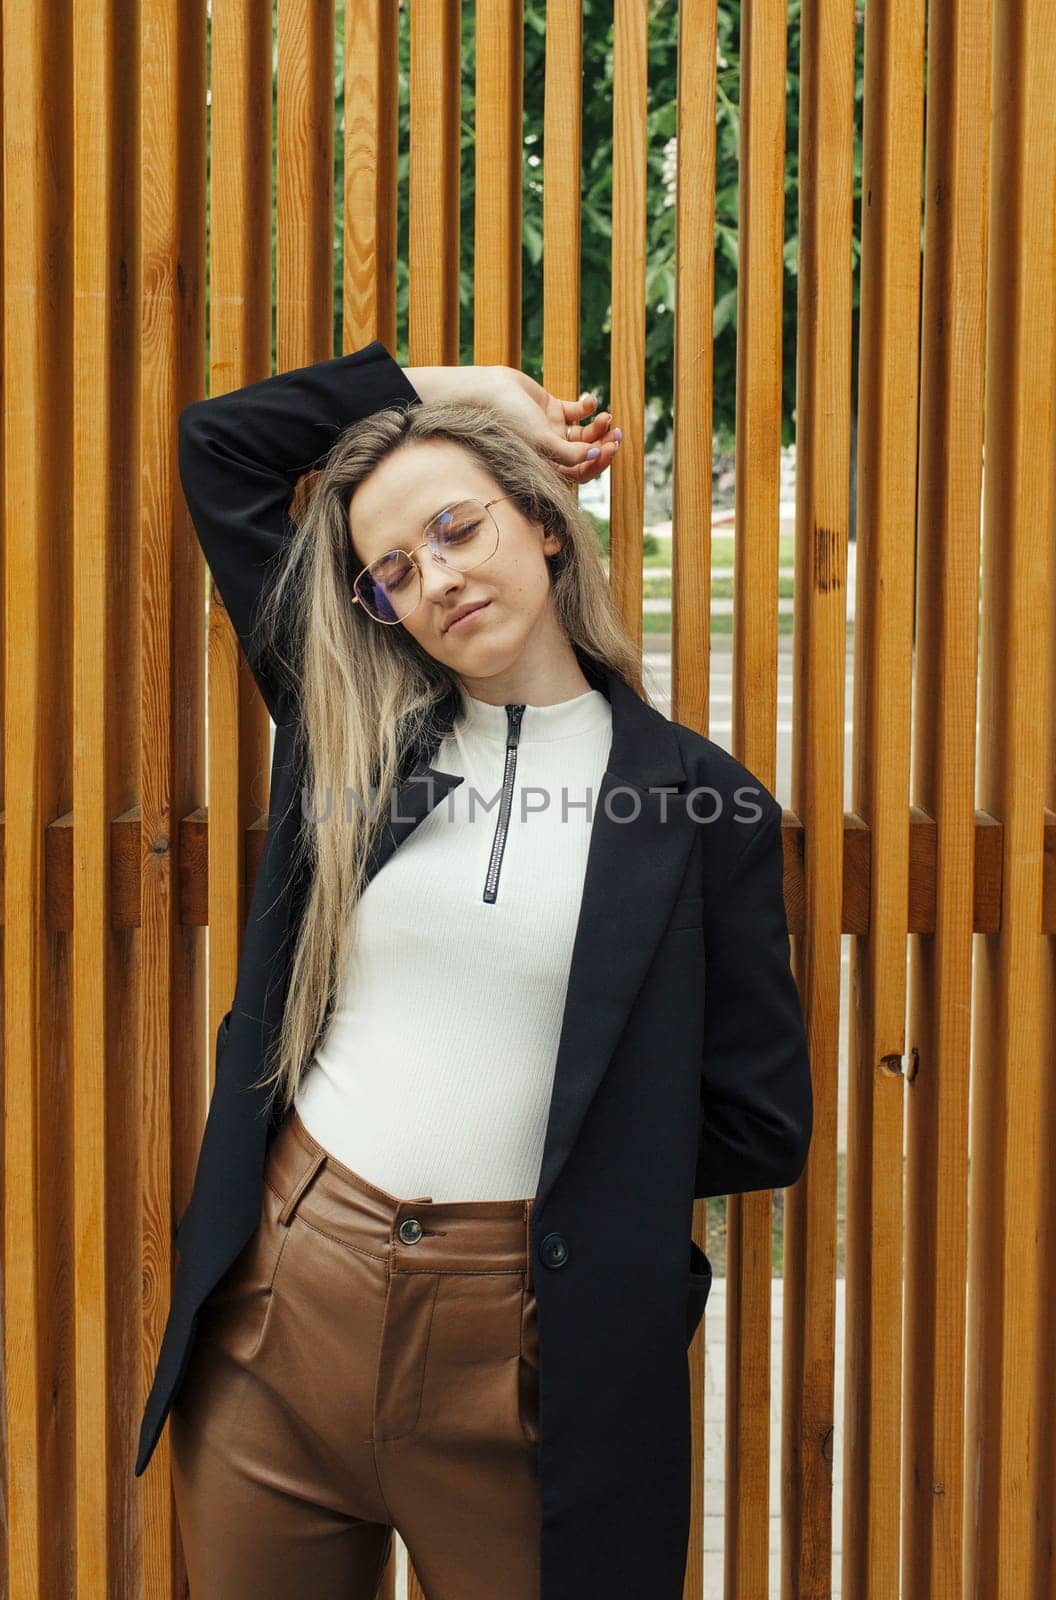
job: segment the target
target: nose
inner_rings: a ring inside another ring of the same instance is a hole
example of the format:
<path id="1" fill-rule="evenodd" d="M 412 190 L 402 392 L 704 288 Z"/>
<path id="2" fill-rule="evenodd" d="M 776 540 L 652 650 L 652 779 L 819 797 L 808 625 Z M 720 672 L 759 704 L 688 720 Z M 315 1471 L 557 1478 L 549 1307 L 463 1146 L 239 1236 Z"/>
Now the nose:
<path id="1" fill-rule="evenodd" d="M 421 575 L 423 600 L 438 600 L 452 590 L 461 587 L 465 575 L 446 564 L 430 551 L 426 550 L 420 567 Z"/>

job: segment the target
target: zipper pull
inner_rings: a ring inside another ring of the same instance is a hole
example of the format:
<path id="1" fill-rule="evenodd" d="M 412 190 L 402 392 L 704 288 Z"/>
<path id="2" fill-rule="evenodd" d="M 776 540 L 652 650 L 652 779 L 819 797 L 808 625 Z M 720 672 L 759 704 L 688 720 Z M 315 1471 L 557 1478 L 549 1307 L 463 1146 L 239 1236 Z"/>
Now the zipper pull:
<path id="1" fill-rule="evenodd" d="M 521 726 L 525 705 L 505 705 L 508 721 L 507 748 L 512 748 L 518 745 Z"/>

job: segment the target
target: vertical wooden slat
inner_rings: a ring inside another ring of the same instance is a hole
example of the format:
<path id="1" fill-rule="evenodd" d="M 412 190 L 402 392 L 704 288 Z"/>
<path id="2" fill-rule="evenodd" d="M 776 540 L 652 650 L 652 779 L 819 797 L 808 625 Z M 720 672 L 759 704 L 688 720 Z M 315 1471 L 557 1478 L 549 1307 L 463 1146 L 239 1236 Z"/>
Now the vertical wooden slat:
<path id="1" fill-rule="evenodd" d="M 738 251 L 738 343 L 736 407 L 735 594 L 732 648 L 732 750 L 771 790 L 775 790 L 778 693 L 778 596 L 783 317 L 783 256 L 787 33 L 785 0 L 761 0 L 744 8 L 741 35 L 740 164 Z M 725 1600 L 752 1600 L 769 1595 L 771 1409 L 772 1196 L 769 1190 L 728 1197 L 727 1211 L 726 1416 L 724 1582 Z"/>
<path id="2" fill-rule="evenodd" d="M 547 9 L 543 142 L 545 154 L 543 204 L 543 384 L 553 394 L 568 396 L 601 386 L 601 373 L 580 373 L 580 262 L 581 240 L 580 187 L 582 166 L 583 66 L 583 10 L 576 0 L 548 0 Z M 606 403 L 599 393 L 599 409 Z"/>
<path id="3" fill-rule="evenodd" d="M 677 73 L 676 265 L 674 339 L 674 385 L 677 397 L 672 448 L 672 562 L 671 717 L 704 734 L 708 728 L 710 621 L 711 444 L 713 413 L 712 357 L 713 345 L 717 12 L 716 0 L 680 0 Z M 685 1600 L 702 1600 L 704 1589 L 705 1408 L 706 1346 L 709 1317 L 705 1310 L 689 1351 L 691 1426 L 691 1511 L 684 1591 Z M 707 1251 L 707 1201 L 693 1203 L 692 1240 Z M 642 573 L 642 550 L 637 551 L 636 568 Z"/>
<path id="4" fill-rule="evenodd" d="M 918 331 L 925 0 L 893 0 L 893 4 L 867 9 L 865 24 L 864 124 L 857 486 L 857 591 L 855 600 L 853 810 L 869 824 L 874 847 L 869 885 L 869 934 L 850 941 L 850 988 L 855 1000 L 849 1031 L 846 1191 L 846 1294 L 841 1594 L 848 1600 L 898 1593 L 900 1565 L 900 1420 L 902 1337 L 903 1120 L 909 819 L 908 805 L 916 484 L 904 464 L 914 458 L 917 429 Z"/>
<path id="5" fill-rule="evenodd" d="M 277 306 L 276 371 L 286 370 L 333 355 L 333 174 L 334 0 L 280 0 L 278 17 L 277 204 Z"/>
<path id="6" fill-rule="evenodd" d="M 409 277 L 410 281 L 408 344 L 410 365 L 460 363 L 459 254 L 460 250 L 461 0 L 416 0 L 410 8 L 410 92 Z"/>
<path id="7" fill-rule="evenodd" d="M 139 1352 L 127 1336 L 126 1310 L 136 1307 L 139 1284 L 139 1241 L 125 1222 L 137 1209 L 139 1105 L 136 1089 L 137 936 L 111 924 L 111 820 L 136 803 L 138 726 L 135 573 L 135 433 L 124 420 L 134 412 L 137 345 L 135 158 L 136 100 L 122 89 L 136 78 L 134 15 L 129 0 L 74 0 L 72 28 L 74 123 L 72 362 L 73 479 L 72 556 L 73 853 L 72 910 L 73 1291 L 75 1304 L 76 1594 L 129 1593 L 136 1587 L 135 1550 L 120 1532 L 133 1523 L 136 1494 L 130 1470 L 139 1429 Z"/>
<path id="8" fill-rule="evenodd" d="M 621 420 L 622 444 L 610 468 L 611 486 L 610 587 L 629 634 L 640 646 L 642 635 L 642 553 L 644 492 L 645 282 L 646 212 L 646 126 L 648 83 L 648 0 L 614 0 L 612 179 L 612 342 L 611 411 Z"/>
<path id="9" fill-rule="evenodd" d="M 171 1297 L 175 1173 L 181 1173 L 200 1102 L 201 1037 L 204 1024 L 205 943 L 201 929 L 180 925 L 178 825 L 204 798 L 204 747 L 201 712 L 204 666 L 201 558 L 178 484 L 175 419 L 183 405 L 200 394 L 205 305 L 204 236 L 205 13 L 195 0 L 143 0 L 140 16 L 141 263 L 140 428 L 140 784 L 142 825 L 140 867 L 142 985 L 140 997 L 143 1355 L 144 1398 L 152 1378 Z M 157 1465 L 142 1479 L 143 1587 L 151 1596 L 171 1594 L 180 1581 L 173 1565 L 178 1534 L 172 1512 L 167 1433 L 159 1446 Z"/>
<path id="10" fill-rule="evenodd" d="M 929 17 L 920 411 L 916 647 L 913 717 L 913 803 L 937 822 L 935 931 L 910 938 L 910 1001 L 906 1080 L 906 1136 L 902 1532 L 902 1592 L 931 1600 L 962 1595 L 962 1527 L 978 1513 L 962 1491 L 969 1080 L 971 1020 L 976 713 L 990 17 L 990 0 L 930 0 Z"/>
<path id="11" fill-rule="evenodd" d="M 59 1594 L 69 1587 L 74 1560 L 74 1349 L 70 1223 L 72 1208 L 72 1108 L 69 1081 L 69 938 L 45 925 L 44 829 L 70 807 L 70 544 L 64 536 L 72 518 L 70 308 L 72 231 L 71 47 L 63 9 L 5 5 L 3 15 L 4 254 L 2 271 L 4 358 L 5 687 L 4 1060 L 3 1174 L 5 1189 L 4 1341 L 8 1475 L 9 1581 L 11 1600 Z"/>
<path id="12" fill-rule="evenodd" d="M 711 517 L 712 487 L 714 230 L 715 204 L 716 0 L 680 0 L 678 51 L 676 286 L 674 345 L 674 387 L 677 398 L 674 415 L 672 503 L 672 630 L 671 679 L 672 717 L 705 734 L 709 713 Z"/>
<path id="13" fill-rule="evenodd" d="M 209 394 L 221 394 L 267 376 L 271 373 L 272 0 L 237 0 L 214 10 L 211 53 L 211 126 Z M 246 829 L 267 806 L 270 747 L 268 713 L 251 677 L 218 591 L 209 577 L 208 684 L 208 749 L 209 1024 L 206 1030 L 208 1070 L 213 1071 L 211 1043 L 234 992 L 249 890 L 242 844 Z M 200 1143 L 203 1103 L 196 1108 L 195 1144 Z M 203 594 L 207 572 L 202 562 L 201 579 Z"/>
<path id="14" fill-rule="evenodd" d="M 400 11 L 387 0 L 346 0 L 344 7 L 345 33 L 344 132 L 344 241 L 342 350 L 348 353 L 378 337 L 392 354 L 396 352 L 397 169 L 399 120 L 398 52 Z"/>
<path id="15" fill-rule="evenodd" d="M 1034 693 L 1046 681 L 1049 555 L 1053 512 L 1053 395 L 1056 366 L 1056 103 L 1051 90 L 1056 50 L 1056 11 L 1047 0 L 994 6 L 986 363 L 987 370 L 978 803 L 1003 823 L 1004 847 L 1000 933 L 980 937 L 975 973 L 969 1234 L 967 1493 L 974 1512 L 966 1524 L 965 1593 L 969 1600 L 1009 1600 L 1030 1593 L 1052 1528 L 1036 1521 L 1038 1450 L 1053 1421 L 1036 1410 L 1037 1365 L 1052 1358 L 1037 1345 L 1039 1306 L 1038 1246 L 1041 963 L 1042 820 L 1040 803 L 1053 758 L 1043 743 L 1047 718 L 1038 715 Z"/>
<path id="16" fill-rule="evenodd" d="M 0 642 L 0 919 L 6 909 L 3 883 L 4 839 L 3 823 L 6 803 L 6 734 L 7 718 L 6 663 L 7 612 L 6 608 L 7 580 L 6 498 L 3 487 L 7 477 L 5 439 L 6 427 L 0 424 L 0 619 L 4 620 Z M 0 1334 L 0 1509 L 0 1586 L 8 1581 L 10 1553 L 7 1502 L 9 1476 L 7 1379 L 4 1340 Z M 0 408 L 5 404 L 7 298 L 3 286 L 7 266 L 5 205 L 6 201 L 7 129 L 0 103 Z M 4 1104 L 4 1066 L 7 1035 L 4 1008 L 6 964 L 4 927 L 0 927 L 0 1105 Z M 0 1173 L 0 1326 L 5 1320 L 4 1284 L 6 1259 L 6 1185 Z M 0 93 L 6 101 L 4 28 L 0 20 Z M 0 1130 L 0 1149 L 5 1151 L 4 1136 Z M 1 416 L 6 424 L 6 409 L 0 409 Z"/>
<path id="17" fill-rule="evenodd" d="M 850 298 L 855 11 L 845 0 L 809 0 L 801 16 L 795 597 L 792 806 L 805 828 L 806 925 L 792 955 L 810 1042 L 814 1098 L 813 1141 L 805 1174 L 786 1194 L 782 1442 L 782 1600 L 816 1600 L 831 1589 L 835 1296 L 836 1140 L 841 939 L 846 571 L 849 499 Z"/>
<path id="18" fill-rule="evenodd" d="M 1039 1135 L 1043 1150 L 1056 1148 L 1056 936 L 1056 814 L 1056 509 L 1050 523 L 1048 586 L 1046 724 L 1043 736 L 1047 762 L 1045 777 L 1043 925 L 1050 935 L 1042 940 L 1040 1021 L 1042 1090 L 1039 1108 Z M 1056 1415 L 1056 1364 L 1045 1357 L 1056 1345 L 1056 1162 L 1042 1160 L 1038 1204 L 1038 1246 L 1041 1277 L 1039 1291 L 1037 1415 L 1048 1419 Z M 1038 1526 L 1056 1528 L 1056 1429 L 1045 1428 L 1039 1450 L 1036 1501 Z M 1039 1540 L 1036 1552 L 1033 1600 L 1046 1600 L 1056 1589 L 1056 1546 Z"/>
<path id="19" fill-rule="evenodd" d="M 474 363 L 521 366 L 521 296 L 524 27 L 523 0 L 476 0 L 475 17 L 476 69 L 475 120 Z"/>

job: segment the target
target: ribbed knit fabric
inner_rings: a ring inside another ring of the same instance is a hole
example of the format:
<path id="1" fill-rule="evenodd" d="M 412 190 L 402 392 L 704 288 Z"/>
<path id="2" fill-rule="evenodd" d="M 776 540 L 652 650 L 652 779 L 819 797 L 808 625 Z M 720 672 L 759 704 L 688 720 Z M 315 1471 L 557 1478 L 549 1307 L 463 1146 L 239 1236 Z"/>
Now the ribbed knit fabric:
<path id="1" fill-rule="evenodd" d="M 517 749 L 512 804 L 494 904 L 482 900 L 503 788 L 508 720 L 506 709 L 465 694 L 451 734 L 440 743 L 433 766 L 466 779 L 413 830 L 368 885 L 360 901 L 358 947 L 343 980 L 328 1032 L 300 1084 L 295 1105 L 305 1126 L 325 1149 L 360 1175 L 398 1197 L 449 1201 L 529 1197 L 537 1190 L 575 931 L 579 915 L 592 822 L 611 743 L 611 709 L 605 694 L 593 689 L 557 704 L 525 707 Z"/>

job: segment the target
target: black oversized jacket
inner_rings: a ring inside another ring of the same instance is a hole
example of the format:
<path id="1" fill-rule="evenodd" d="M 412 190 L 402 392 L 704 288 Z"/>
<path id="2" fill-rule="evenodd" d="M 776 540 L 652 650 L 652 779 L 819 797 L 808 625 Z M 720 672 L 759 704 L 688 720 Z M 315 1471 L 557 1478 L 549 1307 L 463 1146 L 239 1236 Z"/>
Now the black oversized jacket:
<path id="1" fill-rule="evenodd" d="M 812 1096 L 805 1026 L 790 965 L 783 887 L 781 808 L 762 782 L 720 746 L 649 707 L 619 676 L 576 647 L 585 676 L 611 701 L 613 741 L 596 804 L 533 1220 L 532 1250 L 540 1345 L 541 1600 L 681 1600 L 690 1513 L 690 1428 L 687 1347 L 703 1311 L 711 1279 L 710 1264 L 691 1239 L 693 1198 L 793 1184 L 805 1164 L 812 1126 Z M 385 406 L 420 400 L 382 343 L 375 341 L 347 356 L 313 364 L 186 407 L 179 417 L 179 466 L 184 492 L 205 557 L 276 726 L 268 833 L 252 896 L 234 996 L 218 1033 L 215 1082 L 191 1197 L 176 1236 L 179 1255 L 167 1324 L 142 1424 L 135 1474 L 146 1467 L 190 1358 L 199 1308 L 258 1226 L 265 1152 L 278 1123 L 262 1092 L 250 1089 L 285 1001 L 289 955 L 306 886 L 288 872 L 303 780 L 296 691 L 281 681 L 253 629 L 258 599 L 292 530 L 288 514 L 297 477 L 323 459 L 341 428 Z M 421 747 L 370 869 L 376 872 L 460 778 L 431 766 L 437 742 Z"/>

